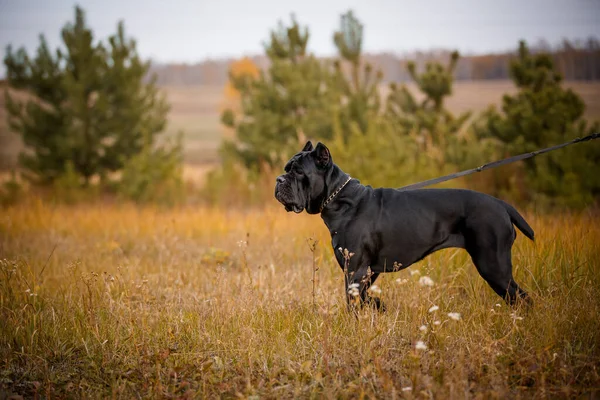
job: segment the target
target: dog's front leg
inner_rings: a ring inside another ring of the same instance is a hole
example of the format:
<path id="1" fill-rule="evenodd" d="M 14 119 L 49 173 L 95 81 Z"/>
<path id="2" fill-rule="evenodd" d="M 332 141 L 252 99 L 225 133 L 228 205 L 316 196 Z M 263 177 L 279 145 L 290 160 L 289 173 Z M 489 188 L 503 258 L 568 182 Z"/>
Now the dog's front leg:
<path id="1" fill-rule="evenodd" d="M 335 247 L 336 243 L 334 242 L 335 256 L 344 274 L 344 289 L 349 309 L 352 309 L 355 304 L 360 302 L 362 298 L 361 294 L 364 290 L 364 285 L 361 285 L 361 279 L 356 279 L 364 272 L 358 267 L 365 265 L 362 252 L 358 251 L 358 254 L 346 248 L 341 247 Z"/>
<path id="2" fill-rule="evenodd" d="M 355 253 L 339 246 L 335 253 L 337 261 L 344 273 L 344 278 L 346 297 L 349 310 L 353 310 L 358 306 L 362 306 L 365 304 L 374 304 L 377 309 L 383 309 L 383 305 L 378 298 L 373 298 L 368 295 L 367 291 L 379 274 L 373 273 L 370 268 L 370 263 L 365 251 L 359 250 Z"/>
<path id="3" fill-rule="evenodd" d="M 351 274 L 351 276 L 347 275 L 346 278 L 347 296 L 348 302 L 351 308 L 357 305 L 373 304 L 378 310 L 382 310 L 385 308 L 378 297 L 371 297 L 367 292 L 378 275 L 373 273 L 368 265 L 364 265 L 360 267 Z"/>

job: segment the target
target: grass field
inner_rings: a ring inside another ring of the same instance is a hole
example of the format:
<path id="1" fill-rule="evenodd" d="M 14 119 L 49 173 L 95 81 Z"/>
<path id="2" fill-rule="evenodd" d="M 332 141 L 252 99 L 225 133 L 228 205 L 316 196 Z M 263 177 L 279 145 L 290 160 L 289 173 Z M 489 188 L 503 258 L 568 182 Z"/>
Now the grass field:
<path id="1" fill-rule="evenodd" d="M 32 198 L 0 212 L 0 399 L 16 394 L 26 397 L 95 398 L 376 398 L 596 398 L 600 393 L 600 216 L 596 213 L 526 216 L 536 231 L 535 244 L 519 235 L 513 251 L 516 280 L 530 292 L 535 304 L 530 308 L 508 308 L 478 276 L 464 250 L 443 250 L 407 270 L 388 275 L 377 281 L 388 310 L 384 314 L 366 308 L 354 316 L 345 309 L 342 271 L 335 265 L 326 229 L 317 216 L 287 214 L 273 203 L 262 210 L 231 210 L 202 208 L 160 209 L 119 204 L 55 205 Z M 421 286 L 418 282 L 423 275 L 432 278 L 434 286 Z M 314 254 L 309 246 L 316 239 Z"/>

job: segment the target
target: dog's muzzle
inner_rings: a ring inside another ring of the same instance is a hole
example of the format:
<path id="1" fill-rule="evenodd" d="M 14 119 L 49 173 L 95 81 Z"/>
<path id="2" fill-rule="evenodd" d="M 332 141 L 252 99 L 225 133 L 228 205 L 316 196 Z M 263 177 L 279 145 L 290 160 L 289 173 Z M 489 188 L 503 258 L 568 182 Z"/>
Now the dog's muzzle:
<path id="1" fill-rule="evenodd" d="M 279 175 L 276 180 L 275 191 L 275 198 L 285 207 L 286 211 L 293 211 L 296 213 L 301 213 L 304 209 L 304 207 L 296 202 L 292 191 L 290 182 L 286 179 L 284 175 Z"/>

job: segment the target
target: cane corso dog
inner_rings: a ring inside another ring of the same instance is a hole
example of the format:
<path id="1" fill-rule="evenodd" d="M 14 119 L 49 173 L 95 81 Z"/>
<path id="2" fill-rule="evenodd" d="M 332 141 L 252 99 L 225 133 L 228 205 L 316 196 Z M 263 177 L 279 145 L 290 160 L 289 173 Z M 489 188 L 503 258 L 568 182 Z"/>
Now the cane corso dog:
<path id="1" fill-rule="evenodd" d="M 315 148 L 309 140 L 302 151 L 293 156 L 285 166 L 285 173 L 276 178 L 275 198 L 284 205 L 286 210 L 299 213 L 305 210 L 310 214 L 320 214 L 330 232 L 335 256 L 346 277 L 346 290 L 355 295 L 357 289 L 362 303 L 373 301 L 380 308 L 379 301 L 368 296 L 367 290 L 380 273 L 397 271 L 405 268 L 438 250 L 453 247 L 466 249 L 480 274 L 494 291 L 512 305 L 520 298 L 527 299 L 527 293 L 517 285 L 512 276 L 511 248 L 516 237 L 515 225 L 528 239 L 534 240 L 534 232 L 525 220 L 512 206 L 501 200 L 475 191 L 459 189 L 429 189 L 407 190 L 365 186 L 345 173 L 334 163 L 327 147 L 319 142 Z M 348 302 L 352 300 L 352 294 L 347 294 Z M 343 248 L 348 250 L 344 256 Z"/>

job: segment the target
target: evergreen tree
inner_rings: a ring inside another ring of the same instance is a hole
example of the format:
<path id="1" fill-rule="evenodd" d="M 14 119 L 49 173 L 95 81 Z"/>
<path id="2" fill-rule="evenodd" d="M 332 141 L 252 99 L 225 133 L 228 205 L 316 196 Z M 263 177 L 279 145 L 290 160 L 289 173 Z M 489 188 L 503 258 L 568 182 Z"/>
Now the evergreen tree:
<path id="1" fill-rule="evenodd" d="M 415 182 L 421 179 L 429 178 L 429 175 L 425 175 L 426 167 L 422 163 L 423 159 L 411 157 L 418 152 L 417 145 L 406 136 L 399 135 L 390 122 L 384 115 L 371 115 L 369 118 L 367 131 L 363 132 L 358 129 L 344 130 L 339 119 L 334 126 L 334 138 L 328 144 L 337 164 L 342 166 L 345 172 L 367 184 L 376 187 L 397 187 Z"/>
<path id="2" fill-rule="evenodd" d="M 10 128 L 21 136 L 28 150 L 20 155 L 21 165 L 42 182 L 53 182 L 70 168 L 86 183 L 95 175 L 103 177 L 110 172 L 120 170 L 127 159 L 140 152 L 149 140 L 152 144 L 156 135 L 165 128 L 168 106 L 164 98 L 158 92 L 153 80 L 145 82 L 150 63 L 141 61 L 137 53 L 135 41 L 126 39 L 123 24 L 119 23 L 116 34 L 110 37 L 107 46 L 100 42 L 95 42 L 92 31 L 87 27 L 83 10 L 77 6 L 75 13 L 75 21 L 66 25 L 62 31 L 63 47 L 51 53 L 44 36 L 40 36 L 40 45 L 34 58 L 30 58 L 22 47 L 14 53 L 9 46 L 4 60 L 7 70 L 7 81 L 13 88 L 25 90 L 37 98 L 24 103 L 13 98 L 7 90 L 5 94 Z"/>
<path id="3" fill-rule="evenodd" d="M 419 157 L 424 154 L 435 162 L 438 174 L 443 172 L 448 156 L 457 145 L 457 136 L 470 116 L 470 112 L 466 112 L 456 116 L 445 107 L 445 99 L 452 94 L 452 86 L 454 79 L 454 73 L 459 57 L 458 52 L 452 52 L 450 61 L 446 67 L 437 62 L 427 62 L 424 72 L 418 73 L 414 62 L 408 62 L 408 72 L 415 83 L 424 96 L 423 100 L 418 101 L 405 85 L 399 86 L 395 83 L 390 84 L 390 91 L 386 104 L 386 114 L 400 132 L 411 137 L 417 143 L 420 153 L 414 156 Z"/>
<path id="4" fill-rule="evenodd" d="M 182 137 L 180 133 L 177 138 L 173 138 L 168 145 L 158 147 L 147 141 L 140 151 L 125 161 L 122 170 L 122 175 L 116 189 L 121 195 L 138 203 L 146 203 L 151 202 L 166 205 L 173 205 L 183 200 L 183 183 Z"/>
<path id="5" fill-rule="evenodd" d="M 380 111 L 380 101 L 379 86 L 384 74 L 379 70 L 375 71 L 370 63 L 363 63 L 362 56 L 363 26 L 355 16 L 351 10 L 341 16 L 340 30 L 334 33 L 334 42 L 338 50 L 340 59 L 334 61 L 334 68 L 333 81 L 335 89 L 338 94 L 337 104 L 339 105 L 339 120 L 342 125 L 342 130 L 348 136 L 352 130 L 356 129 L 364 134 L 369 130 L 369 121 Z M 347 74 L 344 69 L 345 65 L 350 66 Z"/>
<path id="6" fill-rule="evenodd" d="M 502 149 L 505 153 L 514 154 L 533 151 L 589 134 L 598 130 L 597 122 L 590 129 L 582 118 L 585 106 L 580 97 L 573 90 L 562 88 L 562 78 L 555 68 L 551 57 L 547 53 L 531 54 L 525 43 L 521 41 L 517 57 L 511 61 L 510 74 L 518 89 L 518 93 L 514 96 L 504 95 L 501 114 L 493 107 L 484 114 L 481 123 L 476 125 L 478 136 L 482 138 L 493 138 L 502 144 Z M 595 172 L 600 164 L 600 143 L 587 143 L 573 146 L 526 160 L 523 165 L 527 175 L 527 186 L 532 192 L 541 194 L 553 203 L 574 206 L 583 205 L 600 195 L 600 175 Z"/>
<path id="7" fill-rule="evenodd" d="M 383 77 L 381 70 L 375 70 L 371 64 L 364 61 L 362 56 L 363 26 L 351 10 L 340 17 L 340 29 L 334 33 L 334 42 L 338 50 L 338 59 L 334 61 L 331 82 L 331 93 L 335 100 L 332 110 L 334 116 L 333 137 L 329 145 L 338 162 L 343 165 L 346 172 L 368 184 L 376 186 L 398 186 L 413 182 L 416 172 L 421 170 L 408 155 L 416 152 L 415 146 L 404 135 L 398 135 L 388 118 L 381 113 L 380 86 Z"/>
<path id="8" fill-rule="evenodd" d="M 305 141 L 305 131 L 311 138 L 324 139 L 331 137 L 331 102 L 326 83 L 330 73 L 327 67 L 307 51 L 309 36 L 308 30 L 301 27 L 293 17 L 291 27 L 285 27 L 280 23 L 278 29 L 271 32 L 269 43 L 264 46 L 270 62 L 270 68 L 255 78 L 248 74 L 236 75 L 230 74 L 231 85 L 240 93 L 242 110 L 239 114 L 229 108 L 222 113 L 222 121 L 226 126 L 235 129 L 235 140 L 225 142 L 223 149 L 225 158 L 231 157 L 249 168 L 256 168 L 262 165 L 275 166 L 288 159 L 290 155 L 298 151 L 298 146 Z"/>

